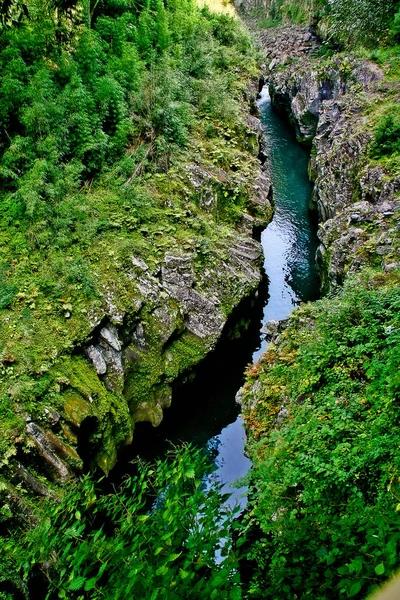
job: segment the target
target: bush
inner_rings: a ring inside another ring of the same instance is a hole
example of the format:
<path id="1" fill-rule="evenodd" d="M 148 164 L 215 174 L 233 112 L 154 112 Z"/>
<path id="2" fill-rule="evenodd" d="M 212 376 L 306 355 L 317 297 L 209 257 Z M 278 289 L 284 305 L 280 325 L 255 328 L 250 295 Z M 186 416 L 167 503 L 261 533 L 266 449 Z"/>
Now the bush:
<path id="1" fill-rule="evenodd" d="M 367 273 L 363 279 L 348 280 L 338 297 L 320 301 L 293 314 L 290 325 L 277 348 L 272 347 L 259 366 L 259 374 L 249 375 L 249 380 L 257 385 L 257 396 L 250 399 L 257 408 L 246 416 L 255 433 L 251 446 L 255 466 L 249 516 L 249 533 L 257 538 L 250 546 L 248 557 L 253 563 L 253 576 L 249 586 L 249 598 L 312 598 L 316 600 L 364 598 L 399 568 L 399 533 L 400 464 L 398 450 L 400 441 L 399 416 L 400 381 L 399 320 L 400 293 L 397 279 L 380 281 Z M 280 424 L 276 423 L 277 415 L 284 405 L 287 414 Z"/>
<path id="2" fill-rule="evenodd" d="M 378 158 L 395 154 L 400 154 L 400 105 L 394 105 L 386 109 L 385 114 L 381 116 L 374 130 L 374 134 L 370 149 L 372 157 Z"/>
<path id="3" fill-rule="evenodd" d="M 231 547 L 230 520 L 232 515 L 221 506 L 223 498 L 216 486 L 204 490 L 203 475 L 211 470 L 209 460 L 197 450 L 183 447 L 171 453 L 168 459 L 158 461 L 154 466 L 141 462 L 137 463 L 137 474 L 126 479 L 119 490 L 101 494 L 98 484 L 88 476 L 68 492 L 59 506 L 46 507 L 36 528 L 27 532 L 17 546 L 10 545 L 1 559 L 9 564 L 12 557 L 25 582 L 34 577 L 41 579 L 41 587 L 48 590 L 47 598 L 109 598 L 117 599 L 138 598 L 145 600 L 218 598 L 238 600 L 242 597 L 239 585 L 238 564 Z M 216 551 L 223 557 L 216 562 Z"/>
<path id="4" fill-rule="evenodd" d="M 397 2 L 397 0 L 334 0 L 327 5 L 328 34 L 334 39 L 346 45 L 350 45 L 365 44 L 370 46 L 374 46 L 388 37 L 391 22 Z"/>

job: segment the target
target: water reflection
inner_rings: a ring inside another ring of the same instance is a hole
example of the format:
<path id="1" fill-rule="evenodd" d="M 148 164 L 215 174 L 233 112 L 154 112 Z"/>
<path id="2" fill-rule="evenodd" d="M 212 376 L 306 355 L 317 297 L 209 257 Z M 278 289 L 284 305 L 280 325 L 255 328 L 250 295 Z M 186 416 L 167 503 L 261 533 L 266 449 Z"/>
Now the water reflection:
<path id="1" fill-rule="evenodd" d="M 273 112 L 267 86 L 262 90 L 259 102 L 262 123 L 265 134 L 265 145 L 268 157 L 265 165 L 271 177 L 274 192 L 275 208 L 274 218 L 262 234 L 261 239 L 264 251 L 264 268 L 268 278 L 269 288 L 269 297 L 263 311 L 262 325 L 271 320 L 284 320 L 300 302 L 317 299 L 319 291 L 319 283 L 315 262 L 315 254 L 317 246 L 316 225 L 309 210 L 312 187 L 308 178 L 309 152 L 297 143 L 293 131 Z M 246 487 L 239 489 L 232 487 L 232 482 L 245 475 L 251 466 L 250 460 L 243 454 L 245 443 L 245 433 L 242 419 L 239 415 L 234 422 L 226 426 L 219 435 L 210 440 L 210 444 L 216 444 L 218 448 L 216 477 L 224 484 L 224 491 L 232 492 L 230 504 L 237 502 L 243 508 L 246 504 Z M 252 357 L 253 362 L 259 359 L 268 346 L 261 333 L 259 344 Z"/>
<path id="2" fill-rule="evenodd" d="M 263 322 L 285 319 L 300 302 L 317 299 L 319 291 L 319 284 L 315 261 L 315 254 L 317 247 L 316 224 L 309 210 L 312 187 L 308 178 L 308 166 L 309 152 L 297 143 L 293 131 L 273 111 L 267 87 L 263 87 L 259 103 L 262 123 L 265 134 L 265 144 L 268 157 L 266 167 L 271 177 L 273 187 L 275 204 L 275 214 L 272 221 L 262 234 L 262 242 L 265 258 L 264 267 L 269 279 L 269 299 L 264 309 Z M 264 340 L 253 355 L 253 360 L 257 361 L 266 349 L 268 343 Z"/>
<path id="3" fill-rule="evenodd" d="M 169 440 L 176 444 L 183 441 L 189 441 L 201 447 L 208 448 L 215 461 L 216 470 L 212 477 L 223 485 L 223 492 L 233 493 L 228 504 L 233 507 L 237 502 L 242 509 L 246 504 L 246 487 L 236 488 L 233 483 L 247 474 L 252 462 L 243 454 L 246 438 L 242 419 L 239 415 L 239 407 L 235 402 L 235 395 L 243 383 L 243 375 L 246 364 L 256 361 L 266 349 L 267 343 L 261 341 L 260 326 L 271 320 L 285 319 L 301 301 L 314 300 L 318 295 L 319 284 L 314 259 L 317 245 L 316 228 L 310 216 L 308 208 L 312 188 L 307 175 L 309 153 L 298 144 L 292 131 L 272 110 L 268 92 L 265 87 L 259 101 L 268 155 L 266 166 L 270 173 L 274 190 L 275 214 L 272 221 L 262 234 L 261 239 L 265 256 L 264 267 L 268 280 L 268 301 L 263 301 L 261 296 L 252 309 L 253 323 L 238 339 L 224 341 L 213 355 L 199 366 L 194 381 L 175 390 L 171 408 L 166 410 L 162 424 L 154 430 L 149 423 L 140 423 L 135 431 L 134 444 L 127 452 L 127 459 L 137 455 L 150 459 L 165 454 Z M 126 461 L 119 461 L 119 469 L 126 472 Z"/>

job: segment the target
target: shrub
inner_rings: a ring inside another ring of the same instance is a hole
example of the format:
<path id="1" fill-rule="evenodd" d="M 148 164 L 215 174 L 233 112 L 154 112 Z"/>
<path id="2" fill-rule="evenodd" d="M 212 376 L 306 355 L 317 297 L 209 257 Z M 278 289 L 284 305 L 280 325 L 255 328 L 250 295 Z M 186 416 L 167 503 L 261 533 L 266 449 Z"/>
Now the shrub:
<path id="1" fill-rule="evenodd" d="M 400 379 L 399 320 L 400 293 L 397 280 L 378 282 L 369 273 L 362 279 L 349 280 L 338 297 L 320 301 L 293 314 L 291 324 L 278 348 L 272 348 L 259 367 L 259 373 L 248 377 L 257 379 L 258 394 L 254 412 L 248 416 L 260 439 L 252 441 L 252 454 L 255 464 L 248 531 L 257 538 L 250 546 L 248 557 L 253 561 L 253 576 L 249 586 L 249 598 L 312 598 L 317 600 L 366 597 L 399 567 L 398 548 L 400 542 L 399 523 L 400 463 L 397 449 L 400 441 L 399 418 Z M 276 417 L 284 404 L 287 414 L 281 424 L 276 424 Z"/>
<path id="2" fill-rule="evenodd" d="M 140 598 L 144 600 L 220 598 L 238 600 L 242 597 L 238 581 L 237 562 L 231 546 L 229 520 L 232 515 L 220 505 L 223 499 L 216 484 L 205 490 L 203 482 L 204 473 L 210 472 L 210 463 L 207 457 L 189 446 L 172 451 L 167 459 L 157 461 L 155 466 L 138 461 L 136 475 L 127 478 L 119 489 L 104 493 L 99 485 L 89 476 L 66 493 L 61 505 L 45 507 L 38 526 L 26 533 L 21 541 L 23 545 L 10 546 L 3 554 L 2 562 L 14 560 L 26 582 L 35 577 L 41 580 L 41 589 L 48 588 L 48 597 L 69 598 L 113 599 Z M 221 560 L 216 561 L 216 551 L 220 552 Z"/>
<path id="3" fill-rule="evenodd" d="M 393 105 L 385 110 L 385 114 L 381 116 L 374 130 L 373 140 L 371 144 L 371 153 L 374 158 L 379 158 L 383 156 L 388 156 L 394 154 L 400 154 L 400 105 Z"/>

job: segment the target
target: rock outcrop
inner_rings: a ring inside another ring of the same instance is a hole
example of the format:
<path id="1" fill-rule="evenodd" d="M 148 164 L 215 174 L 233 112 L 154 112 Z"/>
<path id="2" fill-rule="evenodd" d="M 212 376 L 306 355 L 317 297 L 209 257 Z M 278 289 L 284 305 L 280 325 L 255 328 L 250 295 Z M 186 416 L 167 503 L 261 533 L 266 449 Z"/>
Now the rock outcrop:
<path id="1" fill-rule="evenodd" d="M 324 60 L 314 57 L 319 42 L 307 29 L 291 26 L 260 33 L 260 38 L 267 54 L 266 77 L 269 83 L 270 94 L 274 108 L 292 124 L 299 140 L 311 146 L 310 175 L 314 183 L 312 206 L 318 211 L 320 225 L 318 235 L 321 243 L 317 255 L 324 291 L 341 284 L 347 275 L 355 272 L 367 264 L 380 264 L 385 270 L 393 268 L 398 264 L 397 247 L 398 231 L 395 219 L 399 206 L 400 177 L 389 175 L 383 168 L 368 161 L 368 151 L 371 135 L 365 113 L 366 108 L 380 101 L 381 94 L 387 92 L 382 87 L 383 73 L 376 65 L 366 60 L 337 56 Z M 284 41 L 292 39 L 292 48 L 289 54 Z M 301 39 L 307 40 L 307 46 L 302 46 Z"/>
<path id="2" fill-rule="evenodd" d="M 207 216 L 200 223 L 200 234 L 166 249 L 152 262 L 138 252 L 127 250 L 121 259 L 111 250 L 109 260 L 117 262 L 123 284 L 112 280 L 104 287 L 102 301 L 93 303 L 93 310 L 86 316 L 84 333 L 68 354 L 53 355 L 34 379 L 23 379 L 9 388 L 8 401 L 16 415 L 12 443 L 0 462 L 0 476 L 3 487 L 2 498 L 10 507 L 10 518 L 31 520 L 30 499 L 33 495 L 58 499 L 60 485 L 65 484 L 85 467 L 99 467 L 107 473 L 115 463 L 119 447 L 132 441 L 136 422 L 147 421 L 156 427 L 162 421 L 164 409 L 171 404 L 173 382 L 185 375 L 215 347 L 233 310 L 244 299 L 255 293 L 261 280 L 262 247 L 257 238 L 259 227 L 268 223 L 272 215 L 272 194 L 270 180 L 257 161 L 261 128 L 256 116 L 243 119 L 244 141 L 239 166 L 233 170 L 220 168 L 211 161 L 205 163 L 201 159 L 191 162 L 179 173 L 189 209 L 190 204 Z M 77 309 L 66 299 L 61 306 L 69 326 L 73 326 Z M 210 235 L 205 228 L 220 223 L 222 235 Z M 5 354 L 0 357 L 5 365 L 15 362 L 15 355 Z M 246 172 L 241 172 L 241 163 L 246 165 Z M 27 501 L 21 499 L 21 489 Z"/>

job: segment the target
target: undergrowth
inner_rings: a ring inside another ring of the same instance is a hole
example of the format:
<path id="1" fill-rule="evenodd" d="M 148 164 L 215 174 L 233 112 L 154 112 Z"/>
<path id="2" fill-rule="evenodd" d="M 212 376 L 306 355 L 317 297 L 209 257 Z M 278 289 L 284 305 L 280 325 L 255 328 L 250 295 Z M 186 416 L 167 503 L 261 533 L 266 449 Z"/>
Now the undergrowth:
<path id="1" fill-rule="evenodd" d="M 243 398 L 256 408 L 246 410 L 245 418 L 252 436 L 248 449 L 255 465 L 252 474 L 253 488 L 247 525 L 250 538 L 248 556 L 251 573 L 249 598 L 260 598 L 364 598 L 399 568 L 400 468 L 398 449 L 400 439 L 398 402 L 400 390 L 399 367 L 400 303 L 399 280 L 396 274 L 384 275 L 368 271 L 361 276 L 348 280 L 336 297 L 323 299 L 294 312 L 278 346 L 271 346 L 255 370 L 249 370 Z"/>

